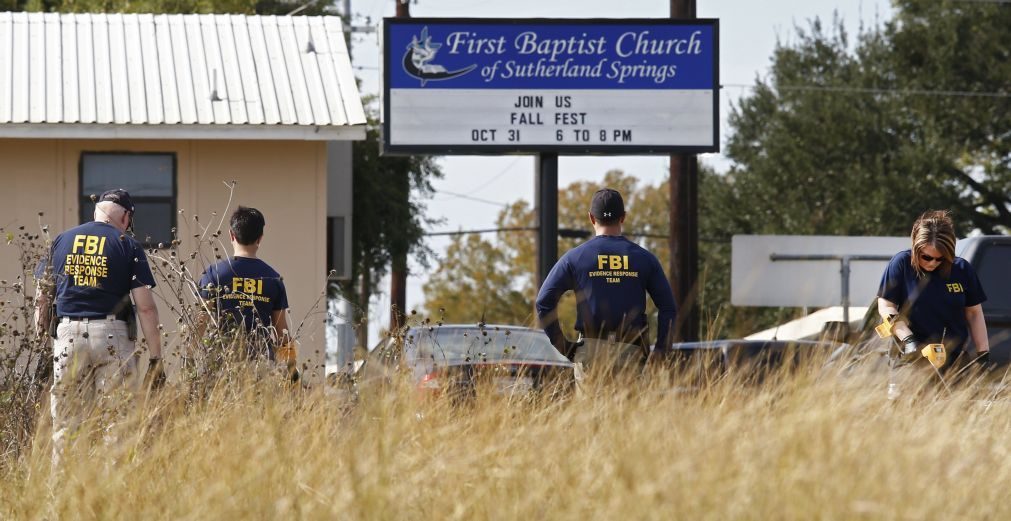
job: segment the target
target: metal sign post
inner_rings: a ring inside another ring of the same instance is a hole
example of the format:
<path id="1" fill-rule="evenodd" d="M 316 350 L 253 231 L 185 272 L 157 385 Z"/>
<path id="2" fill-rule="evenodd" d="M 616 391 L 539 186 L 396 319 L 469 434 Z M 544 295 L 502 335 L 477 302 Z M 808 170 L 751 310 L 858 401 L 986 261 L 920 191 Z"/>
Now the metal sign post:
<path id="1" fill-rule="evenodd" d="M 558 155 L 553 153 L 540 153 L 537 159 L 537 177 L 535 189 L 535 195 L 538 219 L 538 247 L 537 280 L 538 288 L 543 283 L 558 257 L 558 218 L 557 214 L 558 200 Z"/>

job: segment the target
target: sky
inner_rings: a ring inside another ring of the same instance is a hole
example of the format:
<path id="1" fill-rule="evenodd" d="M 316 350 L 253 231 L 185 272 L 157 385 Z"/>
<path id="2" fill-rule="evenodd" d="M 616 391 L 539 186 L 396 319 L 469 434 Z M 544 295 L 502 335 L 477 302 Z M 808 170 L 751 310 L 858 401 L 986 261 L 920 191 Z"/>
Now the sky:
<path id="1" fill-rule="evenodd" d="M 850 35 L 856 35 L 859 25 L 870 27 L 884 23 L 893 12 L 888 0 L 697 0 L 697 17 L 719 19 L 720 55 L 720 133 L 724 144 L 729 130 L 726 121 L 731 105 L 749 93 L 757 78 L 766 76 L 771 57 L 777 41 L 786 43 L 796 36 L 795 27 L 807 28 L 809 21 L 817 17 L 827 26 L 837 13 Z M 433 183 L 436 193 L 427 203 L 426 217 L 443 221 L 429 231 L 449 231 L 494 228 L 497 215 L 505 205 L 522 199 L 532 203 L 535 177 L 534 156 L 442 156 L 439 161 L 445 176 Z M 553 18 L 669 18 L 669 0 L 418 0 L 410 6 L 412 17 Z M 558 186 L 563 187 L 575 181 L 601 181 L 608 170 L 620 169 L 647 184 L 655 185 L 668 178 L 668 156 L 614 156 L 568 157 L 559 157 Z M 381 88 L 379 39 L 377 34 L 355 34 L 352 44 L 353 64 L 360 79 L 362 95 L 379 94 Z M 383 16 L 394 16 L 395 0 L 352 0 L 352 12 L 356 15 L 354 25 L 379 24 Z M 380 330 L 389 324 L 389 281 L 386 277 L 370 307 L 369 345 L 375 345 Z M 412 262 L 407 286 L 407 307 L 420 310 L 424 302 L 423 285 L 439 264 L 436 258 L 431 268 L 426 269 Z M 719 153 L 700 155 L 700 162 L 725 172 L 732 164 Z M 443 255 L 451 240 L 446 237 L 429 237 L 426 244 L 438 255 Z"/>

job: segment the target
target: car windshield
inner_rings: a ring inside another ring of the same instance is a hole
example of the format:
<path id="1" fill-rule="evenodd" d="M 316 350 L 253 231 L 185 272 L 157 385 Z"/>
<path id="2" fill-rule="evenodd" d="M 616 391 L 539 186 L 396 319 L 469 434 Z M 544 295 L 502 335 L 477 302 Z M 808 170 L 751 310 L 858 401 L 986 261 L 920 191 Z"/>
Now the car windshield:
<path id="1" fill-rule="evenodd" d="M 414 328 L 408 332 L 406 345 L 409 350 L 416 349 L 417 359 L 450 362 L 474 361 L 491 362 L 506 360 L 517 361 L 539 361 L 564 362 L 568 361 L 552 346 L 543 332 L 530 329 L 504 328 L 489 326 L 484 328 L 443 326 L 431 328 Z"/>

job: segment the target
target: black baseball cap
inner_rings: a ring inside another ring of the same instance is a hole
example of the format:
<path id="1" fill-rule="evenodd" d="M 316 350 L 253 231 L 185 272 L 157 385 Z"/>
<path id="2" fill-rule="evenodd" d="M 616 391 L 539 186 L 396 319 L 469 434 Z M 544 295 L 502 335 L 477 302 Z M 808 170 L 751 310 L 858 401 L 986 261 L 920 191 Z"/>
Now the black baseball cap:
<path id="1" fill-rule="evenodd" d="M 621 194 L 615 190 L 607 188 L 597 191 L 593 196 L 590 208 L 590 212 L 596 219 L 601 220 L 610 221 L 615 220 L 625 215 L 624 203 Z"/>
<path id="2" fill-rule="evenodd" d="M 107 201 L 116 203 L 130 212 L 134 212 L 135 208 L 130 195 L 125 189 L 115 189 L 104 192 L 100 197 L 98 201 L 103 202 Z"/>

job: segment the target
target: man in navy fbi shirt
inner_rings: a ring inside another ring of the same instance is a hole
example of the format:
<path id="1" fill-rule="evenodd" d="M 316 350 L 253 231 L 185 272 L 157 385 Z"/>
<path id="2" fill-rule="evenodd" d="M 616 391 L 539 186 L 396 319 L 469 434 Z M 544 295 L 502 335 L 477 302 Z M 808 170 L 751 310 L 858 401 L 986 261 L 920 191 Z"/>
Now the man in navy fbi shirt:
<path id="1" fill-rule="evenodd" d="M 134 390 L 137 383 L 138 350 L 126 323 L 133 311 L 130 301 L 132 297 L 148 347 L 149 362 L 147 375 L 151 384 L 164 383 L 158 325 L 158 312 L 151 289 L 156 285 L 143 247 L 126 233 L 131 226 L 135 208 L 129 193 L 121 189 L 104 192 L 96 202 L 94 220 L 63 232 L 54 239 L 48 257 L 41 262 L 35 274 L 38 284 L 35 319 L 38 332 L 49 329 L 50 320 L 55 320 L 53 383 L 51 394 L 54 462 L 58 463 L 66 439 L 81 421 L 81 412 L 90 402 L 119 389 Z M 51 316 L 53 299 L 55 299 L 55 317 Z"/>
<path id="2" fill-rule="evenodd" d="M 622 235 L 622 226 L 626 215 L 621 194 L 613 189 L 602 189 L 595 193 L 591 202 L 589 219 L 595 230 L 595 237 L 564 254 L 551 270 L 540 289 L 536 302 L 538 317 L 552 343 L 569 358 L 588 366 L 601 365 L 618 371 L 641 368 L 649 353 L 647 337 L 646 298 L 647 292 L 658 309 L 657 337 L 654 350 L 661 355 L 670 349 L 670 337 L 676 313 L 676 306 L 672 291 L 661 265 L 654 255 Z M 575 328 L 583 339 L 582 343 L 567 340 L 558 323 L 556 308 L 560 297 L 568 290 L 575 291 L 577 310 Z"/>
<path id="3" fill-rule="evenodd" d="M 242 325 L 242 329 L 251 334 L 251 340 L 262 340 L 267 353 L 250 353 L 255 356 L 264 355 L 269 359 L 287 364 L 289 370 L 293 371 L 295 362 L 295 348 L 288 335 L 287 311 L 288 303 L 285 287 L 281 275 L 256 255 L 264 233 L 265 218 L 258 209 L 239 206 L 230 218 L 230 237 L 234 255 L 208 268 L 199 281 L 200 297 L 209 304 L 210 311 L 215 314 L 216 323 L 225 327 Z"/>

